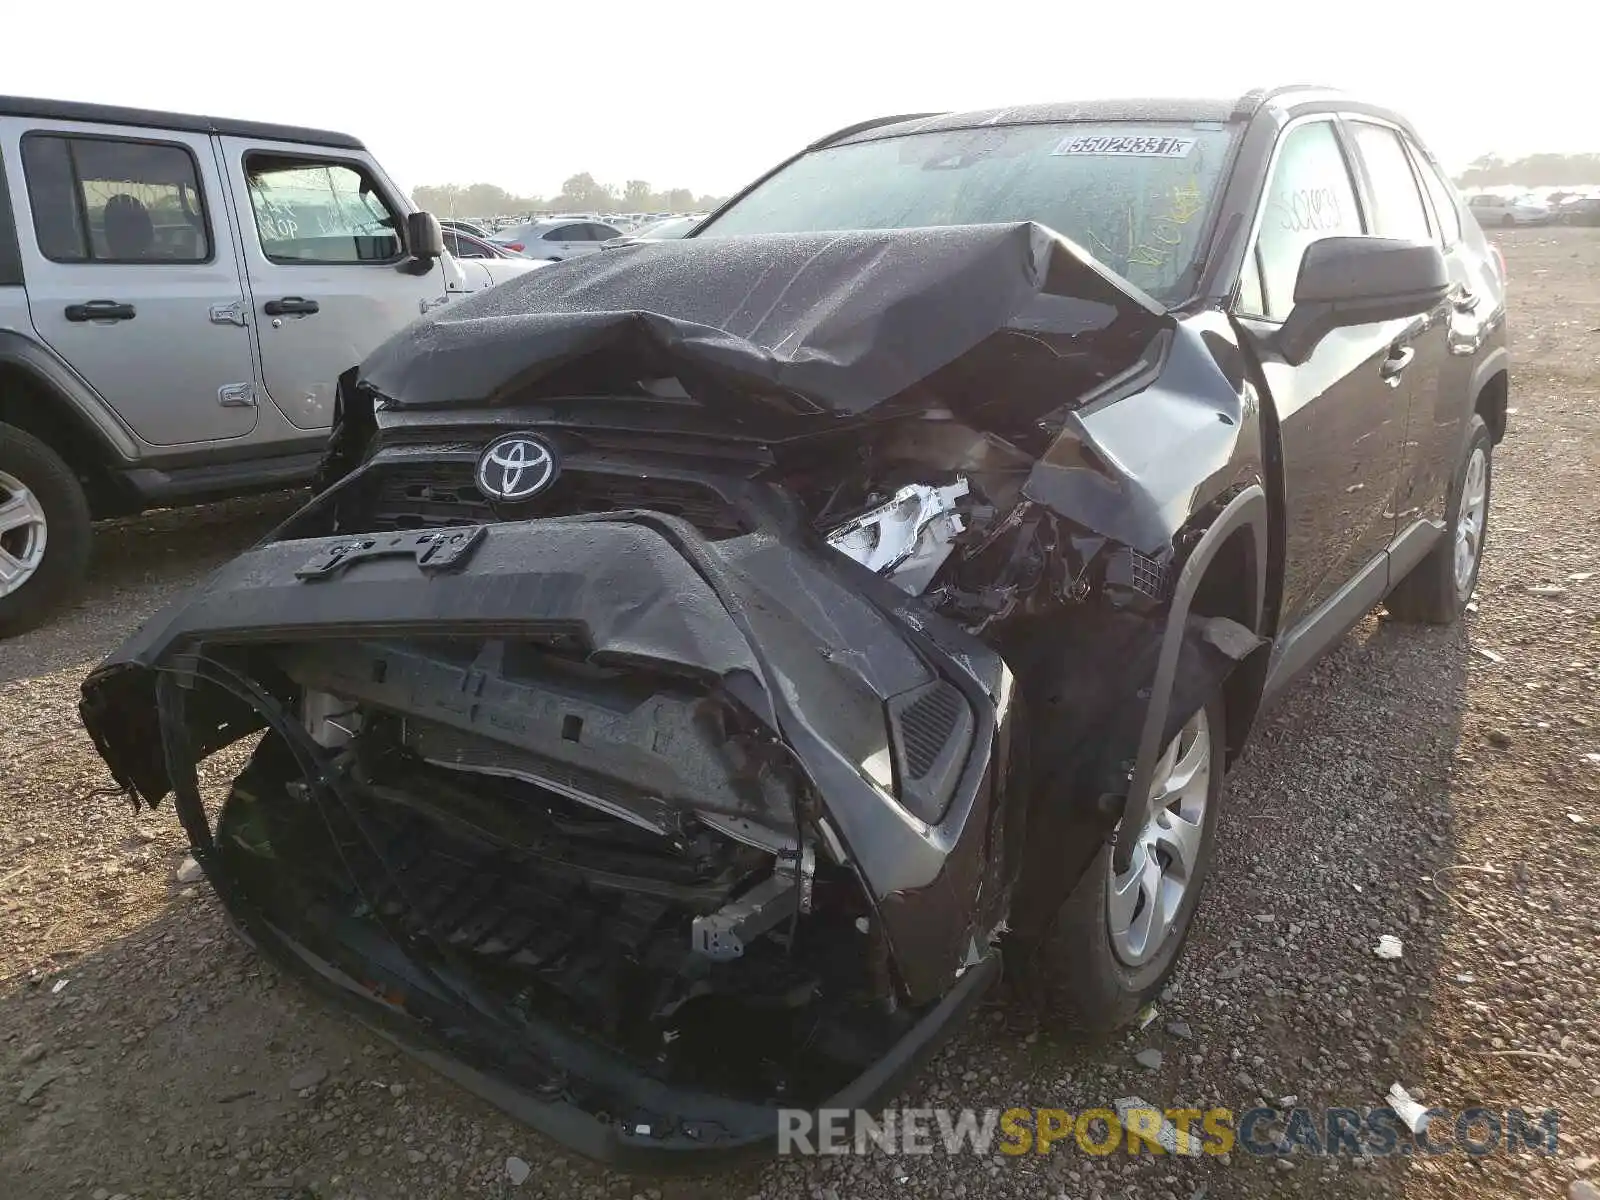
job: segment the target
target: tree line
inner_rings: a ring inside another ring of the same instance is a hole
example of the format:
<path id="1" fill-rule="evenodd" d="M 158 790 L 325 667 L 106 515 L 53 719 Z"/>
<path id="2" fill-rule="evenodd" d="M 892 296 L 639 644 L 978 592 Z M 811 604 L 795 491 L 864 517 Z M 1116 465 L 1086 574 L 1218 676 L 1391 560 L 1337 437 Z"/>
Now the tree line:
<path id="1" fill-rule="evenodd" d="M 722 197 L 695 194 L 690 188 L 655 189 L 647 180 L 629 180 L 622 186 L 598 183 L 590 173 L 584 172 L 567 178 L 560 193 L 552 197 L 520 196 L 490 183 L 427 185 L 416 188 L 411 197 L 418 207 L 440 216 L 453 216 L 467 219 L 536 212 L 580 212 L 601 214 L 619 212 L 679 212 L 706 211 L 721 203 Z"/>
<path id="2" fill-rule="evenodd" d="M 1492 153 L 1483 155 L 1473 161 L 1454 181 L 1462 188 L 1475 188 L 1509 185 L 1527 187 L 1554 186 L 1591 186 L 1600 184 L 1600 152 L 1570 154 L 1542 153 L 1509 160 Z"/>

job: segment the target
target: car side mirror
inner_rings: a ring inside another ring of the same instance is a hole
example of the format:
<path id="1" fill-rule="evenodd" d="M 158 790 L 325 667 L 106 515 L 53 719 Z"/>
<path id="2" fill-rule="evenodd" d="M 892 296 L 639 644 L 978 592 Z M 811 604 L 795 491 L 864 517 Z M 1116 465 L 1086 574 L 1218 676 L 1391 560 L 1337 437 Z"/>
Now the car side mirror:
<path id="1" fill-rule="evenodd" d="M 1438 246 L 1398 239 L 1356 236 L 1319 239 L 1305 248 L 1295 285 L 1294 305 L 1278 333 L 1278 350 L 1291 366 L 1304 363 L 1327 334 L 1338 328 L 1398 319 L 1429 311 L 1449 294 L 1452 286 L 1444 256 Z"/>
<path id="2" fill-rule="evenodd" d="M 434 215 L 427 212 L 412 212 L 406 215 L 406 245 L 409 256 L 415 261 L 428 264 L 442 256 L 445 250 L 442 228 Z"/>

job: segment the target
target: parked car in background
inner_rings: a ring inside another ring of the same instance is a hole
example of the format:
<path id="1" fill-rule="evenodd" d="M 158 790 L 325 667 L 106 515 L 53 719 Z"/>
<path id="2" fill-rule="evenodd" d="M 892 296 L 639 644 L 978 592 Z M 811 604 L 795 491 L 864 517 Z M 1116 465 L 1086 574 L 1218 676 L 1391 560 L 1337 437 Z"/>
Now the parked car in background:
<path id="1" fill-rule="evenodd" d="M 1399 621 L 1456 622 L 1474 594 L 1509 392 L 1504 276 L 1493 249 L 1405 118 L 1341 92 L 1292 88 L 1205 99 L 1074 102 L 860 122 L 809 145 L 715 212 L 689 236 L 536 272 L 384 344 L 346 378 L 322 496 L 128 641 L 84 682 L 81 715 L 116 781 L 142 804 L 172 803 L 210 882 L 257 948 L 485 1097 L 582 1152 L 642 1170 L 773 1148 L 787 1111 L 877 1109 L 1006 969 L 1061 1027 L 1104 1032 L 1130 1021 L 1173 971 L 1226 831 L 1224 779 L 1262 709 L 1379 602 Z M 258 735 L 226 800 L 211 757 L 202 795 L 198 759 Z M 1414 646 L 1419 670 L 1449 651 L 1436 637 Z"/>
<path id="2" fill-rule="evenodd" d="M 491 240 L 454 228 L 445 228 L 442 233 L 446 250 L 457 259 L 524 259 L 523 255 L 495 243 Z"/>
<path id="3" fill-rule="evenodd" d="M 443 229 L 448 230 L 454 229 L 479 238 L 485 238 L 489 236 L 489 231 L 482 223 L 456 218 L 440 218 L 440 224 Z"/>
<path id="4" fill-rule="evenodd" d="M 508 228 L 497 233 L 490 239 L 497 245 L 530 258 L 552 260 L 560 260 L 600 250 L 602 242 L 621 236 L 621 231 L 614 226 L 591 219 L 560 218 L 535 220 Z"/>
<path id="5" fill-rule="evenodd" d="M 1562 224 L 1592 226 L 1600 225 L 1600 195 L 1574 195 L 1563 199 L 1556 207 L 1555 219 Z"/>
<path id="6" fill-rule="evenodd" d="M 1480 193 L 1469 198 L 1468 206 L 1481 226 L 1497 226 L 1538 225 L 1548 223 L 1553 216 L 1550 206 L 1532 196 L 1509 197 L 1490 193 Z"/>
<path id="7" fill-rule="evenodd" d="M 603 244 L 604 248 L 610 249 L 642 241 L 673 240 L 687 236 L 704 217 L 700 215 L 673 217 L 645 225 L 635 231 L 609 240 Z"/>
<path id="8" fill-rule="evenodd" d="M 0 636 L 35 625 L 68 599 L 86 570 L 93 518 L 304 483 L 320 460 L 332 416 L 337 375 L 418 315 L 529 269 L 527 261 L 455 259 L 434 216 L 417 211 L 358 140 L 344 133 L 40 99 L 0 97 Z"/>

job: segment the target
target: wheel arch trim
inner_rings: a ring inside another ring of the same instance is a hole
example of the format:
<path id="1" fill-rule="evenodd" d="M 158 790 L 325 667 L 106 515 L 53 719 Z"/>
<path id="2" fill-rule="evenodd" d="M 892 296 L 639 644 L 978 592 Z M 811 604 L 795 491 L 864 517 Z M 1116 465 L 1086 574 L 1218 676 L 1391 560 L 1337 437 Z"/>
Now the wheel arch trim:
<path id="1" fill-rule="evenodd" d="M 60 357 L 34 340 L 12 330 L 0 330 L 0 370 L 11 368 L 24 374 L 55 402 L 73 424 L 93 442 L 110 466 L 132 464 L 139 460 L 139 444 L 93 389 Z"/>
<path id="2" fill-rule="evenodd" d="M 1185 561 L 1174 584 L 1149 701 L 1142 724 L 1136 760 L 1122 814 L 1123 827 L 1131 830 L 1148 793 L 1162 749 L 1162 740 L 1189 613 L 1197 590 L 1218 552 L 1235 532 L 1248 529 L 1255 543 L 1255 610 L 1258 627 L 1265 605 L 1268 544 L 1268 500 L 1262 485 L 1253 483 L 1236 493 L 1207 527 Z M 1130 838 L 1119 838 L 1114 846 L 1113 865 L 1117 870 L 1126 870 L 1132 843 Z"/>

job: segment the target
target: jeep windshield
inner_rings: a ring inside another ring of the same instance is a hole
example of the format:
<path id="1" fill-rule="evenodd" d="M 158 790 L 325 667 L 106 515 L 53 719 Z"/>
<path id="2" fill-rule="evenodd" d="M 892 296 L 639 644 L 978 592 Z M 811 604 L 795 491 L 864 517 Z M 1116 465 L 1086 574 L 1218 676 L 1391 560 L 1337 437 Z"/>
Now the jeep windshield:
<path id="1" fill-rule="evenodd" d="M 1173 305 L 1194 291 L 1231 135 L 1217 123 L 1123 122 L 1070 122 L 984 127 L 884 136 L 875 132 L 803 156 L 788 164 L 695 232 L 695 237 L 1034 221 L 1065 235 L 1156 299 Z"/>

